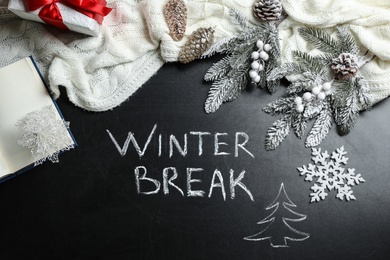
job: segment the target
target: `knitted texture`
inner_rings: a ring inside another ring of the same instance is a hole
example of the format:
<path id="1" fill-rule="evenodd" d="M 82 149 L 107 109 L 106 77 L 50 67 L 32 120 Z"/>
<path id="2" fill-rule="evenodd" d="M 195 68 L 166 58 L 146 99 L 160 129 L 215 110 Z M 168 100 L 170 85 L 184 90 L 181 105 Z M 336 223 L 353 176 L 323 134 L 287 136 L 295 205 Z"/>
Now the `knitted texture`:
<path id="1" fill-rule="evenodd" d="M 60 95 L 60 85 L 65 88 L 70 100 L 76 105 L 87 110 L 96 111 L 103 111 L 113 108 L 123 102 L 132 94 L 164 64 L 158 52 L 158 46 L 152 43 L 148 37 L 146 25 L 139 9 L 137 1 L 112 1 L 107 4 L 114 10 L 105 18 L 100 35 L 96 37 L 91 37 L 71 32 L 62 32 L 52 27 L 33 22 L 22 20 L 10 13 L 3 12 L 0 17 L 1 27 L 0 26 L 2 63 L 9 63 L 24 56 L 33 55 L 44 75 L 55 98 Z"/>
<path id="2" fill-rule="evenodd" d="M 103 111 L 111 109 L 119 105 L 126 100 L 150 78 L 166 62 L 177 61 L 180 50 L 191 33 L 199 27 L 216 27 L 215 36 L 216 40 L 234 35 L 238 29 L 231 21 L 228 9 L 234 8 L 244 13 L 247 17 L 251 16 L 252 0 L 211 0 L 187 1 L 188 17 L 186 34 L 182 40 L 177 42 L 172 39 L 163 14 L 166 1 L 158 0 L 109 0 L 107 5 L 113 9 L 109 15 L 105 17 L 101 32 L 98 37 L 89 37 L 71 32 L 62 32 L 52 27 L 18 18 L 7 10 L 8 0 L 0 0 L 0 52 L 2 56 L 0 63 L 1 67 L 11 63 L 26 56 L 31 55 L 35 58 L 55 98 L 60 97 L 60 87 L 64 87 L 71 102 L 84 109 L 92 111 Z"/>
<path id="3" fill-rule="evenodd" d="M 30 55 L 35 58 L 55 97 L 60 96 L 60 87 L 64 87 L 71 102 L 84 109 L 94 111 L 103 111 L 114 108 L 126 100 L 150 78 L 164 63 L 177 61 L 180 50 L 192 32 L 201 27 L 213 28 L 215 41 L 232 36 L 238 29 L 229 15 L 229 9 L 234 8 L 252 22 L 256 22 L 252 12 L 253 0 L 185 0 L 188 11 L 186 34 L 181 41 L 173 41 L 164 17 L 165 0 L 108 0 L 108 6 L 114 9 L 104 20 L 101 32 L 96 38 L 70 32 L 61 32 L 49 26 L 20 19 L 7 10 L 8 0 L 0 0 L 0 52 L 2 56 L 0 63 L 1 67 Z M 309 52 L 310 48 L 299 36 L 297 29 L 302 26 L 332 27 L 345 24 L 352 32 L 362 50 L 368 49 L 378 57 L 364 66 L 359 70 L 368 82 L 373 95 L 373 102 L 378 102 L 390 95 L 390 49 L 387 45 L 390 41 L 390 4 L 379 0 L 366 1 L 362 0 L 283 0 L 282 4 L 289 17 L 279 25 L 282 48 L 282 61 L 291 60 L 291 50 L 300 50 Z"/>
<path id="4" fill-rule="evenodd" d="M 376 58 L 362 67 L 360 71 L 367 81 L 372 93 L 372 102 L 377 103 L 390 95 L 390 50 L 389 46 L 390 40 L 390 3 L 387 1 L 373 0 L 369 1 L 361 0 L 346 0 L 342 1 L 336 0 L 282 0 L 283 8 L 289 14 L 288 18 L 281 23 L 279 27 L 282 50 L 282 62 L 292 61 L 292 50 L 299 50 L 310 53 L 314 51 L 299 35 L 298 28 L 304 26 L 312 26 L 322 28 L 334 29 L 335 26 L 345 26 L 350 30 L 362 52 L 368 50 L 375 54 Z"/>

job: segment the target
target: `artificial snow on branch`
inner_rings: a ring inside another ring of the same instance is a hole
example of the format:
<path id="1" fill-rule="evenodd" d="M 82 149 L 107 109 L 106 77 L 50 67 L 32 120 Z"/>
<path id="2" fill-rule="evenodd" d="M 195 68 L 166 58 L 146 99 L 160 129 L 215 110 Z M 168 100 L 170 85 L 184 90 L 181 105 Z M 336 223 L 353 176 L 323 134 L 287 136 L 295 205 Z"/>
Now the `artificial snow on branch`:
<path id="1" fill-rule="evenodd" d="M 214 112 L 225 102 L 231 101 L 239 97 L 242 91 L 245 90 L 249 82 L 273 92 L 278 88 L 281 79 L 269 80 L 267 78 L 272 69 L 280 65 L 280 49 L 278 35 L 278 31 L 274 22 L 275 18 L 280 16 L 277 11 L 277 5 L 272 13 L 272 19 L 263 19 L 264 21 L 258 25 L 252 24 L 238 12 L 234 10 L 230 10 L 230 14 L 236 23 L 241 29 L 240 33 L 232 37 L 224 39 L 215 43 L 202 57 L 209 57 L 218 53 L 227 55 L 223 58 L 214 64 L 207 72 L 204 79 L 212 82 L 208 97 L 205 103 L 205 110 L 208 114 Z M 262 16 L 267 15 L 263 11 Z"/>
<path id="2" fill-rule="evenodd" d="M 369 109 L 372 105 L 370 101 L 370 91 L 363 77 L 359 72 L 359 68 L 372 58 L 371 53 L 361 54 L 351 34 L 345 28 L 337 28 L 336 37 L 326 30 L 314 28 L 300 28 L 299 32 L 302 37 L 320 51 L 320 54 L 314 55 L 299 51 L 293 51 L 295 62 L 285 63 L 274 68 L 268 75 L 268 82 L 290 76 L 294 76 L 287 88 L 287 96 L 269 104 L 262 110 L 273 115 L 282 115 L 281 119 L 275 122 L 269 129 L 266 136 L 265 144 L 266 150 L 274 150 L 293 129 L 298 138 L 303 138 L 309 120 L 314 119 L 315 121 L 306 139 L 305 147 L 313 147 L 319 145 L 329 132 L 335 122 L 340 135 L 344 135 L 349 133 L 357 121 L 360 110 Z"/>

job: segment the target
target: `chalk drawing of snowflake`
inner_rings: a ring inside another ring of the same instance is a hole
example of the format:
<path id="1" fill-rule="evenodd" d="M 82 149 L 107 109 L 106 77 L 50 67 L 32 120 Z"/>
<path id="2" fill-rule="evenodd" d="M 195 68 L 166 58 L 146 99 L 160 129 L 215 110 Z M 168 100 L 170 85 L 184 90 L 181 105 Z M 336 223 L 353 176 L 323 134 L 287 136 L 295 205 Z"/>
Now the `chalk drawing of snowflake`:
<path id="1" fill-rule="evenodd" d="M 321 152 L 321 148 L 312 148 L 312 161 L 315 163 L 306 165 L 297 168 L 301 176 L 305 175 L 305 181 L 311 182 L 316 178 L 315 184 L 311 187 L 312 193 L 310 194 L 311 200 L 310 202 L 317 202 L 324 199 L 328 195 L 327 191 L 337 190 L 337 194 L 336 197 L 341 200 L 356 200 L 356 198 L 353 194 L 351 187 L 366 181 L 361 176 L 361 174 L 355 174 L 355 169 L 348 168 L 347 171 L 343 166 L 347 164 L 348 159 L 345 155 L 347 154 L 343 146 L 335 150 L 330 156 L 327 151 Z"/>

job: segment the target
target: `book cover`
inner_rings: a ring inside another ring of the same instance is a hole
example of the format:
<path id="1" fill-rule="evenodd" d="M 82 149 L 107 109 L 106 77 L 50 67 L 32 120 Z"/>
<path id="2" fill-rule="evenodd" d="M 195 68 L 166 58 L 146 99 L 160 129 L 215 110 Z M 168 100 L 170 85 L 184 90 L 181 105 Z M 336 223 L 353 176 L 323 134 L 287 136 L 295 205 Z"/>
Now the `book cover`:
<path id="1" fill-rule="evenodd" d="M 54 162 L 58 161 L 58 154 L 75 147 L 76 143 L 58 107 L 55 102 L 51 97 L 48 91 L 41 75 L 36 65 L 30 56 L 0 69 L 0 141 L 0 182 L 10 178 L 28 169 L 42 163 L 46 160 L 50 160 Z"/>

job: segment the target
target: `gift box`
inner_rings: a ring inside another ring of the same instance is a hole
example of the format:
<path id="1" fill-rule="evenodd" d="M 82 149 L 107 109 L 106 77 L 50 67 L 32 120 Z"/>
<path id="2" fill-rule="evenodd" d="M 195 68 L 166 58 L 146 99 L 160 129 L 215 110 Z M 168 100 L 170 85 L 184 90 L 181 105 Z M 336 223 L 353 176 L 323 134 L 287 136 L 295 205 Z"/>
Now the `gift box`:
<path id="1" fill-rule="evenodd" d="M 102 22 L 104 18 L 111 10 L 111 8 L 106 7 L 106 0 L 82 0 L 84 1 L 76 0 L 10 0 L 9 2 L 8 9 L 20 17 L 24 19 L 35 21 L 52 25 L 63 30 L 69 30 L 93 36 L 98 36 Z"/>

